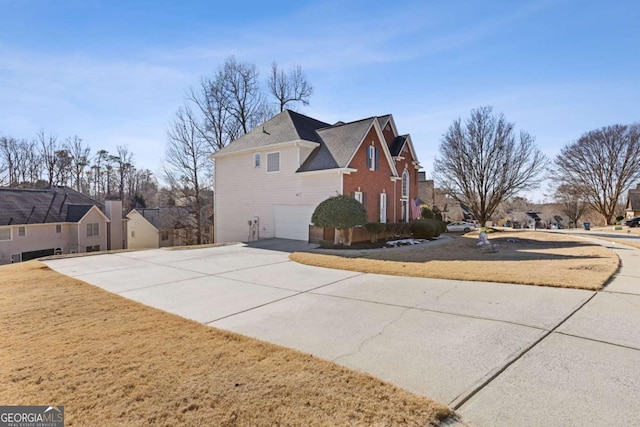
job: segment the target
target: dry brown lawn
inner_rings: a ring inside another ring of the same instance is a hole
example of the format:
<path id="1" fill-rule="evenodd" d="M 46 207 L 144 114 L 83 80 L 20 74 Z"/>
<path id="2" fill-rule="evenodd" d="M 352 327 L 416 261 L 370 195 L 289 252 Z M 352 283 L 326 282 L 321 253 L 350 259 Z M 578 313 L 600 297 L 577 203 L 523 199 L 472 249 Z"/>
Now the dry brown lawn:
<path id="1" fill-rule="evenodd" d="M 296 425 L 431 425 L 452 414 L 451 410 L 424 397 L 417 396 L 374 378 L 301 353 L 212 328 L 142 305 L 57 273 L 37 261 L 0 267 L 0 333 L 2 337 L 0 356 L 0 403 L 7 405 L 65 405 L 66 426 L 108 425 L 113 426 L 159 425 L 163 426 Z"/>
<path id="2" fill-rule="evenodd" d="M 371 273 L 475 281 L 484 281 L 599 290 L 618 269 L 619 258 L 609 249 L 570 236 L 543 232 L 520 232 L 489 233 L 489 242 L 500 245 L 498 252 L 488 252 L 475 248 L 479 238 L 477 233 L 454 237 L 450 243 L 428 247 L 397 250 L 392 249 L 361 255 L 348 253 L 338 256 L 315 253 L 294 253 L 289 257 L 295 262 L 324 267 Z"/>

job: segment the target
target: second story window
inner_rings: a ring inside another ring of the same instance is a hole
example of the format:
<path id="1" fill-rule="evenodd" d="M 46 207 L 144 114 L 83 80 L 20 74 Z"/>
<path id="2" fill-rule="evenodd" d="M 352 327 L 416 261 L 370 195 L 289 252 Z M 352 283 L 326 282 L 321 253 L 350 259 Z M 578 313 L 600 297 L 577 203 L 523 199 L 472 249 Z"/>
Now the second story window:
<path id="1" fill-rule="evenodd" d="M 367 147 L 367 168 L 372 171 L 374 171 L 378 169 L 379 165 L 378 155 L 378 151 L 376 147 L 372 145 L 371 145 Z"/>
<path id="2" fill-rule="evenodd" d="M 273 152 L 271 153 L 267 153 L 267 172 L 279 172 L 280 170 L 280 161 L 279 163 L 280 157 L 280 153 L 278 152 Z"/>
<path id="3" fill-rule="evenodd" d="M 99 234 L 99 223 L 91 223 L 87 224 L 87 236 L 98 236 Z"/>
<path id="4" fill-rule="evenodd" d="M 26 228 L 24 227 L 19 227 L 18 230 L 18 235 L 21 236 L 25 236 L 26 234 Z"/>
<path id="5" fill-rule="evenodd" d="M 56 224 L 55 232 L 57 233 L 61 233 L 61 224 Z"/>
<path id="6" fill-rule="evenodd" d="M 254 156 L 254 166 L 255 168 L 259 168 L 260 166 L 260 153 L 255 153 Z"/>

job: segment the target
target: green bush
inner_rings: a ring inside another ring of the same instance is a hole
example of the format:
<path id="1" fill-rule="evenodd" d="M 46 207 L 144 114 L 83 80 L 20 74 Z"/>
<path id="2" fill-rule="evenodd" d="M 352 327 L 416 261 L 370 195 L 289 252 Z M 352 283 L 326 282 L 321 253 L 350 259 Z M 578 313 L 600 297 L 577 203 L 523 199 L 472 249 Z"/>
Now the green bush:
<path id="1" fill-rule="evenodd" d="M 385 232 L 386 228 L 386 224 L 385 224 L 378 222 L 369 222 L 364 225 L 365 229 L 371 234 L 371 242 L 373 243 L 378 241 L 379 234 Z"/>
<path id="2" fill-rule="evenodd" d="M 314 211 L 311 219 L 313 224 L 320 227 L 333 227 L 344 230 L 367 223 L 367 215 L 366 210 L 362 204 L 353 198 L 347 196 L 339 195 L 327 199 L 319 204 Z"/>
<path id="3" fill-rule="evenodd" d="M 413 221 L 411 224 L 411 233 L 414 238 L 428 239 L 432 239 L 439 236 L 446 231 L 446 224 L 441 221 L 434 219 L 420 219 L 422 220 Z"/>
<path id="4" fill-rule="evenodd" d="M 353 227 L 365 224 L 367 221 L 367 215 L 366 210 L 360 202 L 351 197 L 339 195 L 327 199 L 319 204 L 314 211 L 311 218 L 313 225 L 321 227 L 333 227 L 336 229 L 338 241 L 342 242 L 347 246 L 351 246 Z"/>
<path id="5" fill-rule="evenodd" d="M 434 218 L 434 214 L 433 210 L 427 207 L 423 207 L 421 210 L 421 218 L 424 219 L 432 219 Z"/>

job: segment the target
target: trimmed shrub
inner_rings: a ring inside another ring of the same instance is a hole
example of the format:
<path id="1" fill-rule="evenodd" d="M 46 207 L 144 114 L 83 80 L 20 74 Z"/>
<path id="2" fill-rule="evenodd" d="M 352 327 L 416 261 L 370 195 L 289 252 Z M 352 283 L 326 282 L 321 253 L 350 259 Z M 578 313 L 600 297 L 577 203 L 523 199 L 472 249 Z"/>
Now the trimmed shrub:
<path id="1" fill-rule="evenodd" d="M 411 223 L 411 233 L 414 238 L 428 239 L 432 239 L 439 236 L 446 230 L 446 224 L 442 222 L 435 219 L 421 219 Z"/>
<path id="2" fill-rule="evenodd" d="M 319 204 L 314 211 L 311 220 L 315 226 L 324 227 L 334 227 L 344 242 L 348 247 L 351 243 L 352 231 L 353 227 L 365 224 L 367 221 L 367 215 L 366 210 L 362 204 L 354 198 L 342 195 L 330 197 Z M 345 238 L 344 233 L 346 229 L 348 232 Z"/>
<path id="3" fill-rule="evenodd" d="M 385 224 L 378 222 L 369 222 L 364 225 L 365 229 L 371 234 L 371 242 L 374 243 L 378 241 L 379 234 L 385 232 L 386 228 L 386 224 Z"/>

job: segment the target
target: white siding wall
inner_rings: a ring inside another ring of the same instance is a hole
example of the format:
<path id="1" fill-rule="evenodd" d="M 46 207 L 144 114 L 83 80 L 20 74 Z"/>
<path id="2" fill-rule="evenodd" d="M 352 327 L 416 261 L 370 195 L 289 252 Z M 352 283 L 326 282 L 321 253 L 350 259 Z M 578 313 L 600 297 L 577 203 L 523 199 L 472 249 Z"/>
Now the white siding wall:
<path id="1" fill-rule="evenodd" d="M 305 149 L 299 156 L 298 147 L 280 148 L 280 173 L 266 173 L 266 153 L 273 151 L 268 149 L 261 150 L 261 168 L 254 168 L 254 152 L 215 159 L 215 242 L 230 242 L 247 241 L 249 237 L 249 220 L 259 216 L 259 235 L 260 239 L 274 237 L 274 223 L 273 219 L 274 205 L 309 206 L 316 206 L 322 201 L 341 192 L 341 178 L 338 172 L 313 175 L 295 173 L 299 166 L 299 161 L 303 161 L 311 150 Z"/>
<path id="2" fill-rule="evenodd" d="M 127 216 L 129 219 L 127 226 L 128 249 L 156 248 L 160 247 L 159 242 L 159 231 L 137 211 L 132 211 Z"/>
<path id="3" fill-rule="evenodd" d="M 78 224 L 78 252 L 86 252 L 86 247 L 91 246 L 100 245 L 100 250 L 103 251 L 107 250 L 107 228 L 106 226 L 107 222 L 102 214 L 93 209 L 86 214 Z M 87 236 L 87 223 L 99 223 L 99 235 L 95 236 Z"/>
<path id="4" fill-rule="evenodd" d="M 0 264 L 6 264 L 11 262 L 11 254 L 55 248 L 61 248 L 63 253 L 67 254 L 73 249 L 77 249 L 76 224 L 72 223 L 61 223 L 61 233 L 56 233 L 56 224 L 50 223 L 44 224 L 35 224 L 11 226 L 13 239 L 10 241 L 4 241 L 0 242 Z M 25 228 L 25 235 L 19 237 L 18 228 L 24 226 Z"/>

